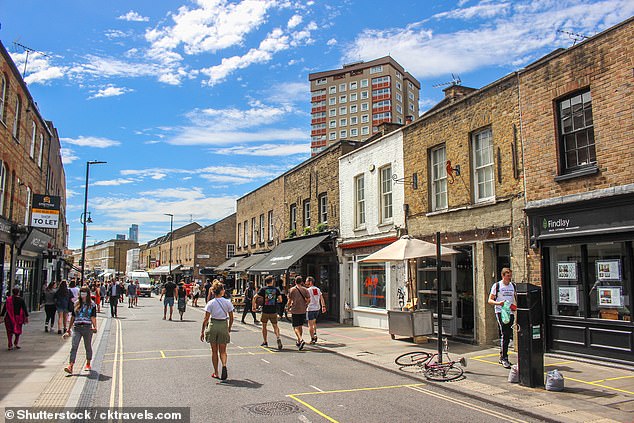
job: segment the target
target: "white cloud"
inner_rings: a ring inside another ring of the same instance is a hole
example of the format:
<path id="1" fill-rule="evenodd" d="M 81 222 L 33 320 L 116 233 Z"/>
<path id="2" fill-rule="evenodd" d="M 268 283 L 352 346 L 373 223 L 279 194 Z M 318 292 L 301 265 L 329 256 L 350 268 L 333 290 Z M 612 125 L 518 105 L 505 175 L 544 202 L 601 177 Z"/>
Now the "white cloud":
<path id="1" fill-rule="evenodd" d="M 302 16 L 297 14 L 294 14 L 289 20 L 287 24 L 288 29 L 292 29 L 298 26 L 303 20 Z"/>
<path id="2" fill-rule="evenodd" d="M 131 32 L 125 32 L 121 30 L 109 29 L 110 30 L 106 30 L 104 34 L 108 39 L 112 40 L 129 37 L 131 34 Z"/>
<path id="3" fill-rule="evenodd" d="M 200 126 L 214 127 L 218 129 L 225 130 L 254 127 L 277 122 L 292 111 L 289 107 L 281 107 L 265 106 L 255 101 L 250 109 L 243 110 L 234 108 L 222 109 L 197 109 L 190 112 L 187 115 L 191 121 Z"/>
<path id="4" fill-rule="evenodd" d="M 106 138 L 92 137 L 87 137 L 81 136 L 77 138 L 59 138 L 65 144 L 69 144 L 84 147 L 107 148 L 120 145 L 121 144 L 119 141 L 111 140 Z"/>
<path id="5" fill-rule="evenodd" d="M 508 2 L 494 3 L 488 1 L 484 1 L 477 5 L 466 8 L 460 8 L 449 11 L 436 14 L 431 18 L 438 19 L 460 19 L 469 20 L 474 18 L 485 19 L 489 19 L 499 15 L 507 15 L 511 8 L 511 4 Z"/>
<path id="6" fill-rule="evenodd" d="M 170 188 L 148 191 L 140 192 L 139 195 L 150 197 L 163 199 L 167 199 L 194 200 L 204 198 L 204 194 L 201 188 L 197 187 L 193 187 L 191 188 Z"/>
<path id="7" fill-rule="evenodd" d="M 63 164 L 70 164 L 76 160 L 80 159 L 79 158 L 72 149 L 68 148 L 63 148 L 63 146 L 60 150 L 61 155 Z"/>
<path id="8" fill-rule="evenodd" d="M 329 46 L 332 46 L 337 44 L 337 40 L 334 38 L 332 38 L 328 40 L 326 44 Z"/>
<path id="9" fill-rule="evenodd" d="M 138 12 L 134 11 L 130 11 L 124 15 L 117 17 L 118 20 L 123 20 L 131 22 L 148 22 L 150 18 L 140 15 Z"/>
<path id="10" fill-rule="evenodd" d="M 310 90 L 310 84 L 307 82 L 288 82 L 274 85 L 270 89 L 266 90 L 267 98 L 272 102 L 286 106 L 288 110 L 296 110 L 296 108 L 290 106 L 296 103 L 306 104 L 309 102 Z"/>
<path id="11" fill-rule="evenodd" d="M 67 200 L 69 198 L 75 197 L 80 194 L 79 193 L 75 191 L 70 189 L 66 189 L 66 196 Z"/>
<path id="12" fill-rule="evenodd" d="M 308 156 L 310 152 L 310 143 L 292 144 L 267 144 L 269 143 L 256 146 L 238 146 L 214 149 L 211 151 L 216 154 L 227 155 L 234 155 L 257 156 L 267 157 L 286 156 L 300 154 Z"/>
<path id="13" fill-rule="evenodd" d="M 98 186 L 116 186 L 128 184 L 135 182 L 137 182 L 133 179 L 125 178 L 117 178 L 119 179 L 108 180 L 104 180 L 92 182 L 91 181 L 91 185 Z"/>
<path id="14" fill-rule="evenodd" d="M 245 184 L 251 182 L 252 180 L 251 178 L 240 176 L 225 175 L 205 174 L 201 175 L 201 177 L 211 182 L 215 182 L 236 184 Z"/>
<path id="15" fill-rule="evenodd" d="M 464 73 L 476 70 L 485 66 L 509 66 L 512 62 L 517 66 L 524 65 L 557 47 L 570 46 L 571 42 L 556 32 L 559 28 L 574 26 L 575 31 L 591 35 L 628 18 L 634 14 L 634 2 L 627 0 L 608 0 L 592 3 L 569 0 L 556 2 L 549 1 L 539 2 L 526 1 L 513 3 L 511 7 L 512 13 L 494 18 L 489 18 L 482 24 L 473 23 L 460 31 L 445 33 L 434 33 L 420 21 L 402 28 L 363 31 L 346 50 L 344 61 L 369 60 L 384 56 L 387 52 L 418 78 L 435 77 L 453 72 Z M 450 12 L 456 17 L 478 19 L 490 13 L 486 3 L 480 3 L 481 8 Z"/>
<path id="16" fill-rule="evenodd" d="M 68 68 L 63 66 L 56 66 L 52 65 L 53 55 L 45 55 L 39 52 L 31 52 L 28 56 L 28 61 L 26 69 L 26 76 L 23 80 L 28 84 L 45 84 L 50 81 L 62 78 L 66 75 Z M 11 56 L 18 69 L 23 70 L 27 57 L 27 52 L 21 53 L 12 53 Z"/>
<path id="17" fill-rule="evenodd" d="M 220 131 L 211 127 L 193 127 L 189 128 L 184 128 L 183 131 L 166 142 L 173 145 L 187 145 L 191 146 L 198 145 L 215 145 L 220 146 L 248 142 L 294 141 L 301 141 L 309 138 L 306 130 L 297 128 L 260 130 L 256 132 L 234 131 Z"/>
<path id="18" fill-rule="evenodd" d="M 172 169 L 160 168 L 138 169 L 127 169 L 120 172 L 122 176 L 135 177 L 137 181 L 146 178 L 154 178 L 158 175 L 164 176 L 169 175 L 189 175 L 182 180 L 191 180 L 191 175 L 218 182 L 246 183 L 256 180 L 268 180 L 284 172 L 288 168 L 280 165 L 225 165 L 221 166 L 209 166 L 204 168 L 194 169 Z M 168 195 L 174 197 L 177 193 L 179 196 L 186 195 L 179 189 L 168 189 L 150 193 L 142 193 L 149 195 Z M 196 188 L 187 188 L 188 190 L 200 190 Z M 166 194 L 159 193 L 164 191 Z"/>
<path id="19" fill-rule="evenodd" d="M 89 97 L 89 99 L 118 96 L 134 91 L 134 90 L 128 88 L 122 87 L 117 87 L 112 85 L 98 90 L 97 93 Z"/>

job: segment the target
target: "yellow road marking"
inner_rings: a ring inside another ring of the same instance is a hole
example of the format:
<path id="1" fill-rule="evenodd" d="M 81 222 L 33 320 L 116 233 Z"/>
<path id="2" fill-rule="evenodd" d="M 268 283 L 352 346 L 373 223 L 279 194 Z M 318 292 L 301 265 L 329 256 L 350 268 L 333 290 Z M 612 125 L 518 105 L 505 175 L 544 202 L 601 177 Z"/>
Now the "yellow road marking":
<path id="1" fill-rule="evenodd" d="M 605 378 L 607 379 L 596 380 L 589 383 L 599 383 L 607 381 L 618 380 L 623 379 L 634 378 L 634 376 L 619 376 L 621 377 Z"/>
<path id="2" fill-rule="evenodd" d="M 414 387 L 412 386 L 408 388 L 427 395 L 448 401 L 448 402 L 460 405 L 466 408 L 470 409 L 489 415 L 505 420 L 512 422 L 521 423 L 527 423 L 523 420 L 517 419 L 504 414 L 493 411 L 464 401 L 449 397 L 445 395 L 427 390 L 419 387 Z"/>
<path id="3" fill-rule="evenodd" d="M 624 393 L 631 395 L 634 395 L 634 392 L 601 384 L 602 383 L 593 382 L 589 382 L 577 379 L 567 376 L 566 375 L 566 379 L 581 383 L 586 384 L 593 386 L 601 387 L 606 389 Z"/>
<path id="4" fill-rule="evenodd" d="M 160 351 L 161 356 L 162 358 L 166 358 L 166 357 L 163 351 Z"/>
<path id="5" fill-rule="evenodd" d="M 573 363 L 575 363 L 572 361 L 561 361 L 563 362 L 558 362 L 554 363 L 544 364 L 545 367 L 559 366 L 568 364 Z"/>
<path id="6" fill-rule="evenodd" d="M 339 423 L 338 421 L 332 418 L 314 407 L 304 401 L 300 399 L 295 397 L 295 395 L 287 395 L 287 397 L 291 398 L 296 401 L 303 405 L 307 408 L 311 410 L 329 421 L 333 423 Z"/>
<path id="7" fill-rule="evenodd" d="M 417 384 L 413 384 L 397 385 L 374 387 L 356 388 L 340 390 L 336 390 L 317 392 L 313 392 L 315 391 L 294 394 L 291 394 L 295 396 L 316 395 L 336 393 L 344 393 L 366 391 L 381 390 L 401 388 L 408 387 L 406 388 L 424 386 L 424 383 L 419 383 Z"/>

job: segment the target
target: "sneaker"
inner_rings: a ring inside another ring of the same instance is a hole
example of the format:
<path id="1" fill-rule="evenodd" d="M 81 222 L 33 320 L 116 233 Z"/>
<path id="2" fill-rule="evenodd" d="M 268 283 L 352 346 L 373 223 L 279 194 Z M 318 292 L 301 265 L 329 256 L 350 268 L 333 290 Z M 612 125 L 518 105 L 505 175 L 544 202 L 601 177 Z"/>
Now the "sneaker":
<path id="1" fill-rule="evenodd" d="M 73 370 L 73 365 L 71 364 L 67 366 L 63 369 L 66 373 L 71 374 L 72 374 Z"/>
<path id="2" fill-rule="evenodd" d="M 220 379 L 222 380 L 226 380 L 228 376 L 227 371 L 227 367 L 225 366 L 224 365 L 221 371 L 221 375 Z"/>
<path id="3" fill-rule="evenodd" d="M 305 345 L 305 341 L 303 340 L 301 340 L 298 346 L 298 348 L 300 351 L 303 350 L 303 349 Z"/>
<path id="4" fill-rule="evenodd" d="M 511 363 L 507 360 L 509 359 L 500 359 L 499 362 L 504 368 L 509 369 L 511 368 Z"/>
<path id="5" fill-rule="evenodd" d="M 277 344 L 278 350 L 282 350 L 282 346 L 283 347 L 281 339 L 278 338 L 277 340 Z"/>
<path id="6" fill-rule="evenodd" d="M 318 338 L 316 337 L 312 337 L 310 343 L 311 345 L 315 345 L 317 342 Z"/>
<path id="7" fill-rule="evenodd" d="M 263 347 L 268 347 L 268 343 L 266 342 L 264 342 L 260 345 Z"/>
<path id="8" fill-rule="evenodd" d="M 85 366 L 84 370 L 87 371 L 91 371 L 91 364 L 87 363 Z"/>

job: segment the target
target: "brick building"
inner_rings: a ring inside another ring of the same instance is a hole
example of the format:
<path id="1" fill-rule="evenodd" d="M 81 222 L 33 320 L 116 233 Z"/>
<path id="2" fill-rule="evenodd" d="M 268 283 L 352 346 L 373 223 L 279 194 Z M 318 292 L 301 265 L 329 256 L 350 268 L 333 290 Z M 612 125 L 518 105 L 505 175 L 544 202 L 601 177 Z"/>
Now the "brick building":
<path id="1" fill-rule="evenodd" d="M 125 275 L 128 251 L 138 247 L 138 243 L 129 240 L 113 239 L 111 240 L 98 242 L 92 245 L 87 245 L 85 251 L 85 277 L 101 277 L 105 280 L 110 280 Z M 81 263 L 82 249 L 78 249 L 73 252 L 74 263 Z"/>
<path id="2" fill-rule="evenodd" d="M 357 147 L 359 143 L 351 141 L 340 141 L 283 174 L 274 180 L 237 200 L 237 230 L 236 234 L 238 254 L 251 254 L 271 251 L 267 256 L 237 264 L 232 270 L 244 279 L 247 274 L 258 275 L 272 274 L 277 276 L 297 274 L 314 276 L 322 289 L 328 303 L 328 317 L 339 320 L 339 281 L 337 256 L 334 244 L 335 235 L 330 231 L 337 231 L 339 226 L 339 157 Z"/>
<path id="3" fill-rule="evenodd" d="M 0 256 L 0 292 L 2 299 L 12 285 L 22 288 L 25 299 L 30 308 L 38 305 L 42 284 L 62 277 L 66 270 L 63 265 L 62 252 L 67 248 L 66 199 L 65 176 L 61 159 L 58 133 L 52 123 L 45 120 L 22 78 L 21 74 L 4 46 L 0 43 Z M 54 196 L 59 197 L 60 210 L 57 228 L 36 228 L 31 225 L 31 208 L 35 195 Z M 52 261 L 44 260 L 43 253 L 55 257 Z"/>
<path id="4" fill-rule="evenodd" d="M 634 361 L 634 326 L 631 320 L 634 285 L 634 169 L 628 166 L 634 162 L 634 19 L 630 19 L 565 50 L 559 50 L 519 72 L 526 190 L 526 205 L 531 227 L 529 273 L 531 282 L 542 286 L 543 290 L 547 349 L 629 362 Z"/>
<path id="5" fill-rule="evenodd" d="M 487 301 L 492 284 L 499 279 L 501 267 L 513 267 L 515 281 L 525 280 L 525 245 L 523 233 L 523 189 L 521 165 L 521 148 L 519 135 L 518 84 L 516 75 L 511 74 L 477 90 L 457 85 L 445 88 L 445 98 L 437 105 L 403 130 L 406 223 L 409 235 L 433 242 L 437 231 L 441 232 L 441 243 L 457 250 L 461 253 L 443 260 L 442 278 L 443 284 L 443 333 L 470 342 L 487 343 L 498 336 L 493 310 Z M 419 259 L 417 266 L 417 300 L 419 308 L 436 310 L 436 257 Z"/>

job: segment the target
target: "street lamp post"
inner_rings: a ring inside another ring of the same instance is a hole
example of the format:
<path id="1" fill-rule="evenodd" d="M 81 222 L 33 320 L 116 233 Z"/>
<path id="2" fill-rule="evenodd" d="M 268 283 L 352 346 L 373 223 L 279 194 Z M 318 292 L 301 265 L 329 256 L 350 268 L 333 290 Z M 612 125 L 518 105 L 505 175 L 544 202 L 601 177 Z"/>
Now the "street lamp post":
<path id="1" fill-rule="evenodd" d="M 87 225 L 88 221 L 87 216 L 88 194 L 89 174 L 90 165 L 97 164 L 104 164 L 108 162 L 102 161 L 87 161 L 86 164 L 85 190 L 84 205 L 82 216 L 83 229 L 82 240 L 81 270 L 81 285 L 82 287 L 84 282 L 85 264 L 86 236 L 87 232 Z"/>
<path id="2" fill-rule="evenodd" d="M 172 277 L 172 250 L 173 230 L 173 214 L 172 214 L 167 213 L 163 214 L 170 217 L 170 236 L 169 255 L 169 276 Z"/>

